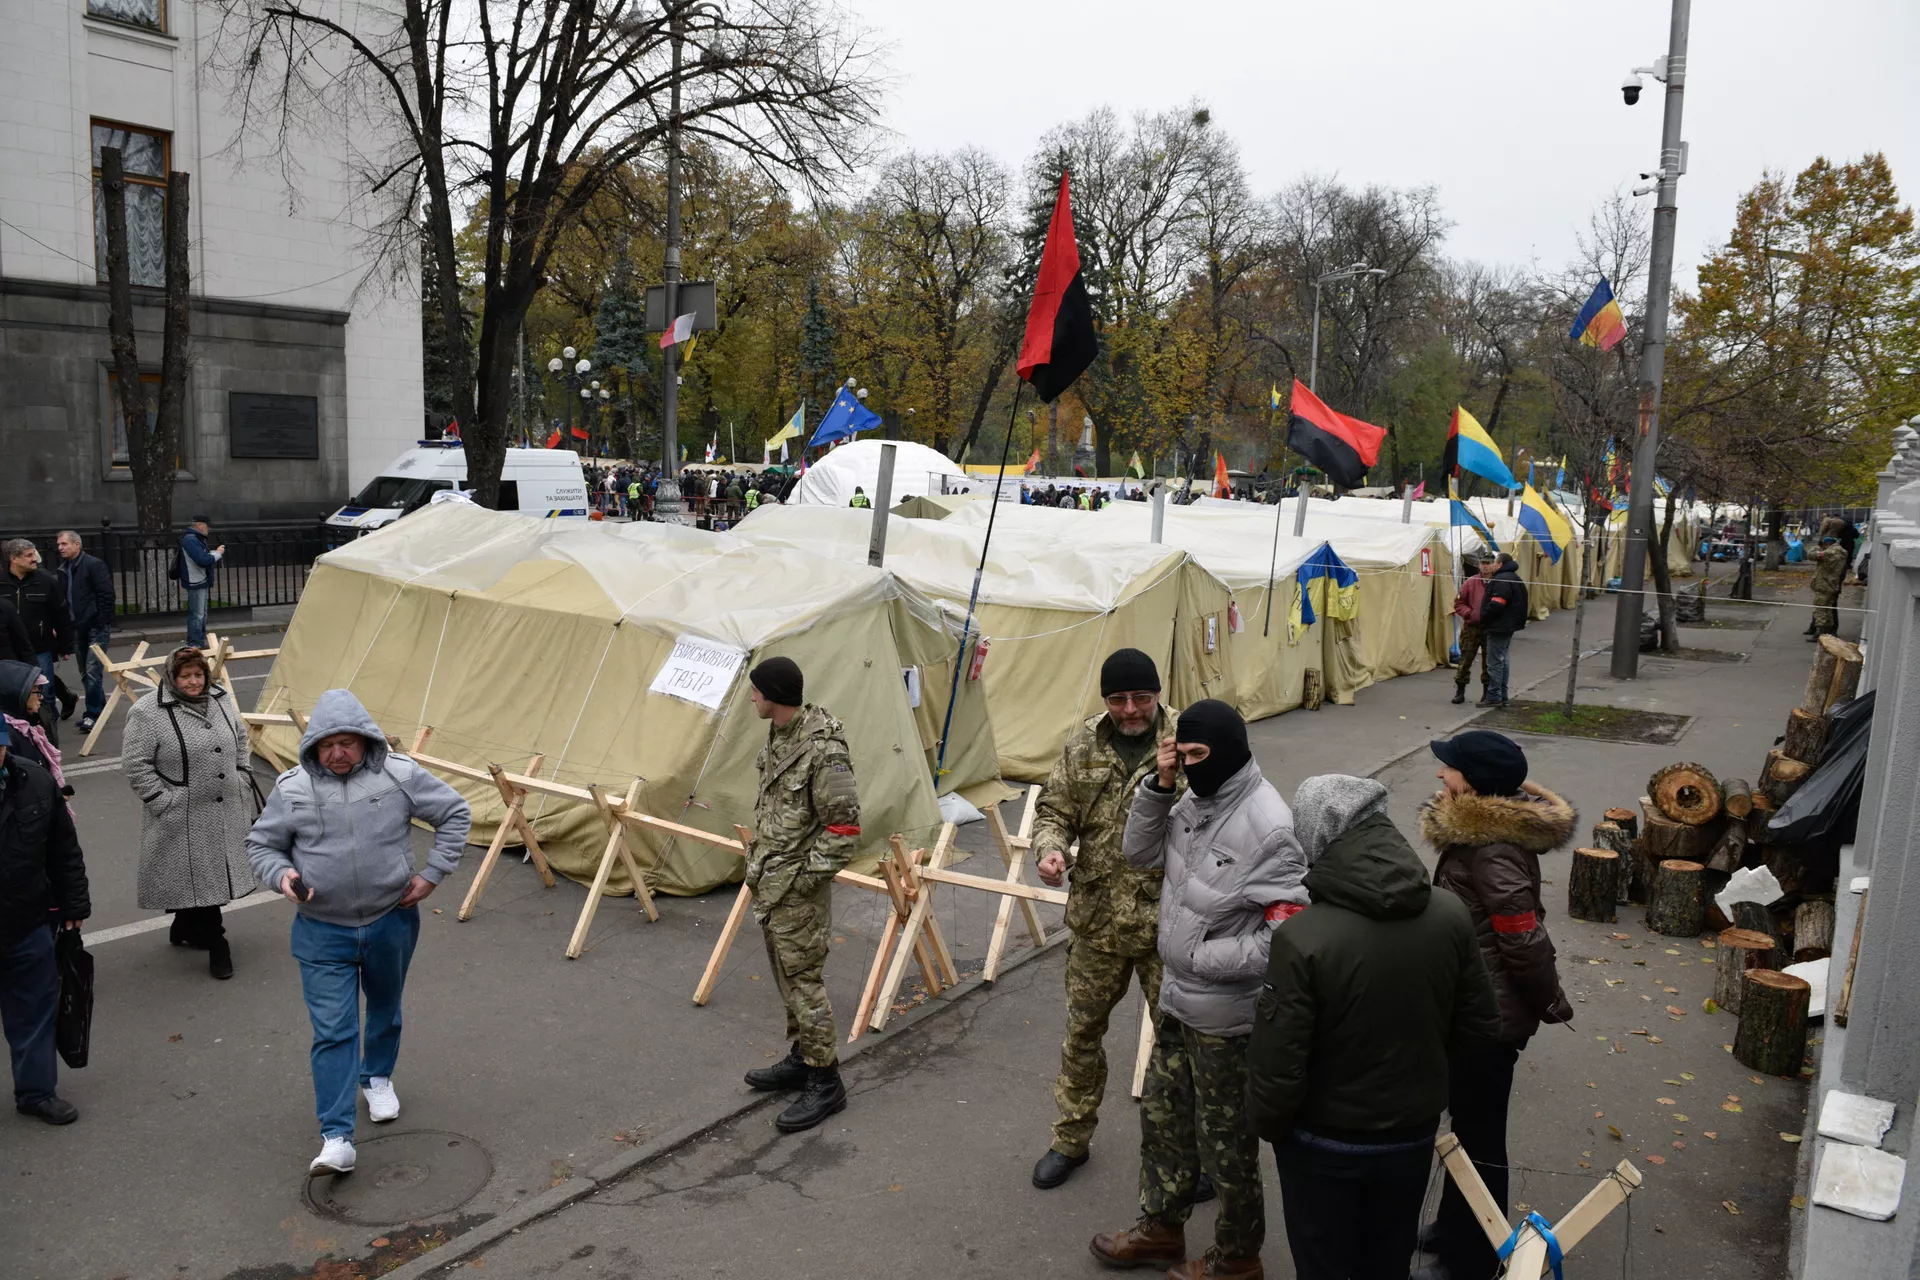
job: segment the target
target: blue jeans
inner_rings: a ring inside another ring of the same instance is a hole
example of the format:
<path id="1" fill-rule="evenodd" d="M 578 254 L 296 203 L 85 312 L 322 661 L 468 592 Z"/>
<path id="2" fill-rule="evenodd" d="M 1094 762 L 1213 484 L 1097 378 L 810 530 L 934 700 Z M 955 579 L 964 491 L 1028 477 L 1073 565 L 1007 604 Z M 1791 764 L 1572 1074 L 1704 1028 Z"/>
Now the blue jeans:
<path id="1" fill-rule="evenodd" d="M 397 908 L 367 925 L 353 929 L 296 915 L 292 929 L 292 953 L 300 966 L 303 991 L 314 1033 L 310 1057 L 317 1116 L 323 1137 L 353 1138 L 356 1121 L 355 1090 L 373 1077 L 393 1075 L 400 1045 L 402 989 L 421 926 L 417 907 Z M 366 1007 L 364 1038 L 361 1031 L 360 998 L 364 992 Z"/>
<path id="2" fill-rule="evenodd" d="M 57 1081 L 55 1030 L 58 990 L 53 934 L 50 928 L 36 927 L 18 941 L 0 946 L 0 1020 L 10 1049 L 16 1106 L 30 1105 L 54 1094 Z"/>
<path id="3" fill-rule="evenodd" d="M 210 592 L 210 581 L 207 585 L 188 588 L 186 592 L 187 604 L 186 643 L 195 647 L 205 648 L 206 642 L 206 622 Z"/>
<path id="4" fill-rule="evenodd" d="M 92 651 L 92 646 L 97 645 L 104 651 L 111 643 L 110 627 L 101 626 L 75 630 L 75 658 L 84 691 L 84 716 L 96 719 L 104 710 L 106 699 L 104 684 L 105 670 L 101 661 Z"/>
<path id="5" fill-rule="evenodd" d="M 1508 700 L 1509 653 L 1512 636 L 1511 632 L 1486 634 L 1484 638 L 1485 664 L 1487 679 L 1486 696 L 1490 701 L 1503 702 Z"/>

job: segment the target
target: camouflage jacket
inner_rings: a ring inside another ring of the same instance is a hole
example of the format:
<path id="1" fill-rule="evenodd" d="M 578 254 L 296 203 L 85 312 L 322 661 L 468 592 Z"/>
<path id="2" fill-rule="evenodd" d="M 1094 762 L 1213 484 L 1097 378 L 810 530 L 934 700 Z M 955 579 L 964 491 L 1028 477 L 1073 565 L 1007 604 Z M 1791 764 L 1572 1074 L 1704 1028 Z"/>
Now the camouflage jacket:
<path id="1" fill-rule="evenodd" d="M 1069 858 L 1072 871 L 1065 922 L 1075 936 L 1104 951 L 1126 955 L 1152 954 L 1156 949 L 1161 870 L 1133 868 L 1122 852 L 1122 840 L 1133 796 L 1141 779 L 1157 765 L 1152 753 L 1130 774 L 1112 745 L 1112 720 L 1105 712 L 1088 719 L 1066 744 L 1039 798 L 1032 848 L 1035 861 L 1055 851 Z M 1179 713 L 1162 705 L 1152 730 L 1156 743 L 1172 736 Z M 1077 839 L 1077 858 L 1069 850 Z"/>
<path id="2" fill-rule="evenodd" d="M 807 704 L 783 727 L 770 727 L 768 742 L 755 760 L 760 779 L 755 808 L 753 840 L 747 859 L 745 879 L 762 908 L 776 905 L 799 874 L 810 872 L 833 874 L 845 867 L 857 851 L 860 832 L 859 797 L 842 724 L 825 709 Z"/>
<path id="3" fill-rule="evenodd" d="M 1812 591 L 1816 598 L 1824 597 L 1837 598 L 1844 581 L 1847 563 L 1847 554 L 1844 546 L 1836 542 L 1823 547 L 1819 550 L 1811 585 Z"/>

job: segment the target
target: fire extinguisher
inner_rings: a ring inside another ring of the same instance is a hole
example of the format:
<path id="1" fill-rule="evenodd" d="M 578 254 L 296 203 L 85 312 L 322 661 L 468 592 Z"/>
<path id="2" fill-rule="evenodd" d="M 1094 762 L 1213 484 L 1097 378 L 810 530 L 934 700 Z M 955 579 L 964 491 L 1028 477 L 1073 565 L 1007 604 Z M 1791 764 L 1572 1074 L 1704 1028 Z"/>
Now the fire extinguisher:
<path id="1" fill-rule="evenodd" d="M 991 639 L 982 635 L 975 646 L 969 667 L 968 676 L 969 681 L 976 681 L 980 679 L 988 653 Z"/>

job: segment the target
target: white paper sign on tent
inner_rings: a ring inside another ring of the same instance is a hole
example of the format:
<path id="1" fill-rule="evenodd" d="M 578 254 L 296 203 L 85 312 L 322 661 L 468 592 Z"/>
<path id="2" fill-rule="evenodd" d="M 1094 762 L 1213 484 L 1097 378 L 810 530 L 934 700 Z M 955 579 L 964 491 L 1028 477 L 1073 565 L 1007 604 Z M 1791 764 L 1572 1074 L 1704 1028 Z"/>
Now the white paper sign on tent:
<path id="1" fill-rule="evenodd" d="M 680 699 L 714 710 L 718 710 L 747 654 L 744 650 L 709 640 L 684 636 L 676 641 L 675 647 L 649 687 L 650 692 Z"/>

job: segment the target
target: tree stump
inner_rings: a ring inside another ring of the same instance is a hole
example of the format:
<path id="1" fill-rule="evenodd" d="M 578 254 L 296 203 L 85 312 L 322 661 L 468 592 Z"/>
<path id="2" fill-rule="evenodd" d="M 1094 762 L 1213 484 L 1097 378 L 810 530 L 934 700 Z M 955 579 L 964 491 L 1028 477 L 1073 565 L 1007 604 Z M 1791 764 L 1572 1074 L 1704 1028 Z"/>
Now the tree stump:
<path id="1" fill-rule="evenodd" d="M 1750 797 L 1751 808 L 1746 820 L 1746 829 L 1749 842 L 1756 845 L 1764 845 L 1770 842 L 1769 824 L 1776 811 L 1774 806 L 1763 790 L 1755 790 Z"/>
<path id="2" fill-rule="evenodd" d="M 1658 811 L 1673 822 L 1698 827 L 1718 816 L 1721 806 L 1721 790 L 1716 779 L 1704 766 L 1692 763 L 1675 763 L 1660 769 L 1649 780 L 1649 795 Z"/>
<path id="3" fill-rule="evenodd" d="M 1723 931 L 1717 938 L 1716 970 L 1714 998 L 1721 1010 L 1733 1014 L 1739 1013 L 1747 973 L 1752 970 L 1768 968 L 1776 943 L 1771 934 L 1735 927 Z"/>
<path id="4" fill-rule="evenodd" d="M 1862 654 L 1857 646 L 1830 636 L 1825 638 L 1845 647 L 1837 653 L 1837 659 L 1832 680 L 1829 686 L 1826 701 L 1827 711 L 1856 697 L 1863 667 Z"/>
<path id="5" fill-rule="evenodd" d="M 1576 848 L 1573 852 L 1568 892 L 1568 913 L 1572 918 L 1593 922 L 1610 923 L 1616 921 L 1617 885 L 1622 861 L 1619 855 L 1610 849 Z"/>
<path id="6" fill-rule="evenodd" d="M 1709 871 L 1729 874 L 1740 866 L 1745 852 L 1747 841 L 1744 823 L 1729 821 L 1720 829 L 1721 833 L 1706 858 L 1705 865 Z"/>
<path id="7" fill-rule="evenodd" d="M 1796 910 L 1794 920 L 1793 960 L 1797 963 L 1820 959 L 1831 956 L 1835 921 L 1835 903 L 1829 898 L 1809 898 L 1801 903 Z"/>
<path id="8" fill-rule="evenodd" d="M 1778 844 L 1767 847 L 1765 863 L 1786 894 L 1795 894 L 1799 893 L 1804 873 L 1804 862 L 1801 846 Z"/>
<path id="9" fill-rule="evenodd" d="M 1607 809 L 1603 815 L 1603 820 L 1616 825 L 1623 829 L 1629 837 L 1638 837 L 1638 815 L 1633 809 L 1618 807 Z"/>
<path id="10" fill-rule="evenodd" d="M 1750 784 L 1743 779 L 1729 779 L 1721 782 L 1723 812 L 1733 819 L 1745 819 L 1752 810 L 1753 802 Z"/>
<path id="11" fill-rule="evenodd" d="M 1787 758 L 1783 755 L 1772 763 L 1769 778 L 1766 784 L 1766 793 L 1775 811 L 1783 807 L 1812 771 L 1812 766 L 1802 761 Z"/>
<path id="12" fill-rule="evenodd" d="M 1733 1054 L 1742 1065 L 1765 1074 L 1797 1078 L 1804 1060 L 1811 987 L 1805 980 L 1768 969 L 1754 969 L 1747 972 Z"/>
<path id="13" fill-rule="evenodd" d="M 1702 877 L 1704 869 L 1700 863 L 1679 859 L 1666 859 L 1659 864 L 1648 901 L 1645 920 L 1649 929 L 1666 936 L 1689 938 L 1701 933 L 1704 914 Z"/>
<path id="14" fill-rule="evenodd" d="M 1790 713 L 1785 735 L 1780 750 L 1785 758 L 1814 766 L 1819 763 L 1823 752 L 1829 723 L 1824 715 L 1808 713 L 1804 708 L 1795 707 Z"/>
<path id="15" fill-rule="evenodd" d="M 1324 686 L 1321 671 L 1316 668 L 1308 668 L 1304 671 L 1302 710 L 1317 710 L 1322 706 L 1324 695 Z"/>
<path id="16" fill-rule="evenodd" d="M 1643 819 L 1640 842 L 1655 865 L 1662 861 L 1673 859 L 1704 862 L 1718 833 L 1712 829 L 1679 823 L 1669 819 L 1650 807 Z"/>
<path id="17" fill-rule="evenodd" d="M 1816 648 L 1813 664 L 1799 708 L 1815 716 L 1825 713 L 1841 654 L 1850 649 L 1857 655 L 1857 648 L 1833 636 L 1822 636 Z"/>
<path id="18" fill-rule="evenodd" d="M 1617 823 L 1609 820 L 1594 824 L 1592 831 L 1594 847 L 1613 851 L 1619 858 L 1615 877 L 1616 903 L 1627 903 L 1635 900 L 1631 892 L 1635 863 L 1636 839 Z"/>

